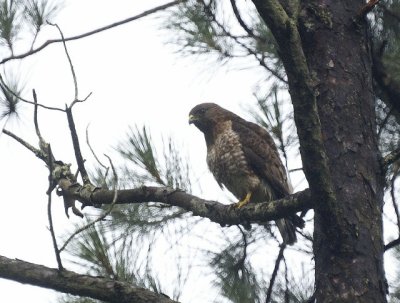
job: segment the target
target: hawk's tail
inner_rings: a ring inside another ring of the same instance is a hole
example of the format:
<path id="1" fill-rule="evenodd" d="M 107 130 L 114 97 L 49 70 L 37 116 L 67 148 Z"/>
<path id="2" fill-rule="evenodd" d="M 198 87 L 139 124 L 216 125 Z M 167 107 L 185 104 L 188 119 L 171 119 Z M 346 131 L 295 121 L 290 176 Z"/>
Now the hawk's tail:
<path id="1" fill-rule="evenodd" d="M 278 228 L 283 239 L 283 242 L 288 245 L 292 245 L 297 241 L 295 225 L 288 219 L 280 219 L 275 221 Z"/>

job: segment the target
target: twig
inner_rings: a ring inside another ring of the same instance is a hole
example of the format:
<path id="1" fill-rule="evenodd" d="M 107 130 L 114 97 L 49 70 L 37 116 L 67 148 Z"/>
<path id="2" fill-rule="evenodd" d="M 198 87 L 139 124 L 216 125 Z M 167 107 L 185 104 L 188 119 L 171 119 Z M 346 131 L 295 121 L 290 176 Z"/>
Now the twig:
<path id="1" fill-rule="evenodd" d="M 28 104 L 35 105 L 35 102 L 25 99 L 18 95 L 12 90 L 8 87 L 3 78 L 1 74 L 0 75 L 0 81 L 2 86 L 10 93 L 21 101 Z M 64 109 L 52 107 L 46 106 L 39 103 L 37 103 L 37 106 L 40 107 L 50 110 L 53 110 L 60 111 L 64 112 Z"/>
<path id="2" fill-rule="evenodd" d="M 392 241 L 385 245 L 384 246 L 384 250 L 386 253 L 386 251 L 399 245 L 400 243 L 400 235 L 398 238 Z"/>
<path id="3" fill-rule="evenodd" d="M 89 184 L 90 180 L 84 164 L 84 161 L 81 152 L 78 135 L 77 134 L 71 107 L 66 107 L 66 112 L 68 121 L 69 129 L 70 129 L 73 146 L 74 152 L 78 167 L 80 173 L 84 184 Z"/>
<path id="4" fill-rule="evenodd" d="M 89 140 L 89 136 L 88 132 L 89 124 L 86 129 L 86 142 L 95 159 L 99 164 L 100 165 L 105 169 L 108 170 L 108 167 L 103 164 L 99 159 L 93 149 L 91 145 Z"/>
<path id="5" fill-rule="evenodd" d="M 70 108 L 71 108 L 77 103 L 81 103 L 86 101 L 92 94 L 92 92 L 90 92 L 84 99 L 80 100 L 76 99 L 71 103 Z"/>
<path id="6" fill-rule="evenodd" d="M 35 89 L 32 90 L 34 102 L 34 124 L 37 137 L 38 135 L 39 140 L 39 144 L 41 149 L 45 148 L 46 143 L 41 135 L 41 134 L 38 123 L 38 104 L 37 97 Z M 50 157 L 50 154 L 49 155 Z"/>
<path id="7" fill-rule="evenodd" d="M 389 119 L 393 113 L 393 106 L 386 115 L 382 122 L 378 125 L 377 125 L 379 128 L 377 136 L 379 139 L 381 135 L 383 130 L 384 130 L 384 128 Z"/>
<path id="8" fill-rule="evenodd" d="M 283 260 L 285 268 L 285 287 L 284 302 L 286 303 L 290 303 L 289 294 L 289 285 L 288 270 L 287 263 L 285 257 L 283 257 Z"/>
<path id="9" fill-rule="evenodd" d="M 49 230 L 52 238 L 53 246 L 58 266 L 58 268 L 60 271 L 64 269 L 62 263 L 60 255 L 60 251 L 59 251 L 53 225 L 51 206 L 52 202 L 52 191 L 54 188 L 52 183 L 53 177 L 52 178 L 53 168 L 53 160 L 51 156 L 49 156 L 49 187 L 47 191 L 48 199 L 47 211 L 48 215 L 49 226 Z M 48 155 L 52 155 L 50 143 L 48 146 Z"/>
<path id="10" fill-rule="evenodd" d="M 274 269 L 271 277 L 269 286 L 268 288 L 265 302 L 268 303 L 271 301 L 272 291 L 275 280 L 278 272 L 280 263 L 284 255 L 283 254 L 286 247 L 286 243 L 282 243 L 276 260 Z"/>
<path id="11" fill-rule="evenodd" d="M 166 9 L 168 8 L 187 1 L 188 0 L 176 0 L 153 8 L 143 12 L 143 13 L 134 16 L 93 30 L 76 36 L 69 37 L 64 39 L 64 41 L 69 41 L 76 40 L 90 36 L 101 32 L 136 20 Z M 51 44 L 56 43 L 63 42 L 63 39 L 53 39 L 47 41 L 40 46 L 33 50 L 24 53 L 19 55 L 13 55 L 4 59 L 0 61 L 0 65 L 5 63 L 11 60 L 22 59 L 29 56 L 34 54 L 42 50 Z"/>
<path id="12" fill-rule="evenodd" d="M 395 183 L 396 179 L 399 175 L 399 171 L 398 170 L 393 173 L 393 177 L 391 179 L 391 189 L 390 191 L 392 203 L 396 215 L 397 225 L 399 234 L 400 236 L 400 215 L 398 207 L 396 200 L 395 193 Z"/>
<path id="13" fill-rule="evenodd" d="M 274 70 L 268 66 L 264 60 L 264 55 L 260 58 L 258 53 L 250 48 L 244 43 L 240 41 L 237 37 L 230 33 L 216 18 L 207 4 L 202 0 L 199 0 L 202 2 L 205 9 L 207 13 L 212 19 L 215 23 L 224 33 L 226 35 L 232 39 L 238 44 L 245 49 L 248 53 L 252 55 L 258 60 L 259 64 L 272 74 L 274 76 L 284 83 L 287 83 L 287 80 L 280 75 Z"/>
<path id="14" fill-rule="evenodd" d="M 47 155 L 40 150 L 36 148 L 30 144 L 25 141 L 21 138 L 9 131 L 5 129 L 3 129 L 3 133 L 9 136 L 21 144 L 36 155 L 36 156 L 42 160 L 46 163 L 47 163 Z"/>
<path id="15" fill-rule="evenodd" d="M 246 32 L 249 36 L 257 40 L 261 40 L 261 38 L 260 37 L 255 35 L 253 31 L 249 28 L 241 17 L 240 13 L 236 4 L 236 0 L 230 0 L 233 11 L 236 18 L 238 22 L 241 26 Z"/>
<path id="16" fill-rule="evenodd" d="M 60 248 L 59 252 L 63 251 L 73 238 L 78 234 L 85 230 L 86 230 L 98 222 L 102 220 L 111 213 L 113 207 L 116 203 L 118 198 L 118 176 L 117 176 L 115 168 L 110 157 L 106 155 L 105 155 L 109 160 L 110 161 L 110 165 L 112 169 L 114 178 L 113 187 L 114 194 L 112 202 L 110 206 L 107 211 L 106 211 L 100 216 L 95 220 L 82 227 L 77 230 L 65 241 L 64 245 Z"/>
<path id="17" fill-rule="evenodd" d="M 74 67 L 69 53 L 67 48 L 65 39 L 62 31 L 58 24 L 53 24 L 49 22 L 47 23 L 50 25 L 55 26 L 58 30 L 60 34 L 64 49 L 66 55 L 70 66 L 71 72 L 73 79 L 75 95 L 74 96 L 74 101 L 77 100 L 78 100 L 78 86 L 77 79 Z"/>

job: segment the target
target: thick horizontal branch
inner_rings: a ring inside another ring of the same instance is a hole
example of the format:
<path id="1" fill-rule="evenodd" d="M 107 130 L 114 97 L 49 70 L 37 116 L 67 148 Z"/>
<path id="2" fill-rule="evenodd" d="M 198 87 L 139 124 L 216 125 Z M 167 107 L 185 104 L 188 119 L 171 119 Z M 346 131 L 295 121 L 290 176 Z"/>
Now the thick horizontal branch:
<path id="1" fill-rule="evenodd" d="M 157 12 L 161 11 L 178 4 L 187 1 L 185 0 L 179 0 L 173 1 L 156 7 L 148 10 L 142 13 L 126 19 L 116 22 L 94 30 L 75 36 L 62 39 L 55 39 L 49 40 L 44 43 L 40 46 L 35 49 L 29 51 L 22 54 L 8 57 L 0 61 L 0 65 L 5 63 L 11 60 L 22 59 L 29 56 L 34 54 L 42 50 L 51 44 L 69 41 L 76 40 L 90 36 L 110 29 L 130 22 L 144 17 Z"/>
<path id="2" fill-rule="evenodd" d="M 3 278 L 26 284 L 52 289 L 57 291 L 74 295 L 83 296 L 108 302 L 123 303 L 172 303 L 176 302 L 163 295 L 155 293 L 143 288 L 125 282 L 121 282 L 104 278 L 78 274 L 74 272 L 65 270 L 61 271 L 43 266 L 15 259 L 10 259 L 0 255 L 0 278 Z"/>
<path id="3" fill-rule="evenodd" d="M 240 209 L 235 208 L 231 205 L 227 205 L 214 201 L 205 200 L 187 193 L 183 191 L 166 187 L 148 187 L 144 186 L 139 188 L 123 190 L 118 190 L 116 203 L 120 204 L 154 202 L 159 202 L 168 204 L 172 206 L 177 206 L 187 211 L 191 211 L 195 215 L 210 219 L 212 221 L 223 225 L 244 224 L 265 222 L 291 216 L 299 211 L 303 211 L 313 208 L 314 204 L 309 190 L 302 191 L 279 200 L 249 205 Z M 70 206 L 76 215 L 81 213 L 76 209 L 74 201 L 76 200 L 80 202 L 85 206 L 103 204 L 112 204 L 116 191 L 103 189 L 96 187 L 90 183 L 81 184 L 77 183 L 75 176 L 70 172 L 70 165 L 66 164 L 61 161 L 53 161 L 52 184 L 58 185 L 60 191 L 66 205 L 66 212 Z M 53 155 L 47 155 L 41 150 L 37 149 L 13 134 L 7 131 L 2 131 L 9 135 L 31 151 L 47 164 Z"/>
<path id="4" fill-rule="evenodd" d="M 309 190 L 305 190 L 276 201 L 252 204 L 240 209 L 235 208 L 231 205 L 227 205 L 216 201 L 205 200 L 195 196 L 179 190 L 175 190 L 167 187 L 142 187 L 134 189 L 119 190 L 118 195 L 117 204 L 141 203 L 150 202 L 159 202 L 179 207 L 187 211 L 191 211 L 196 216 L 207 218 L 214 222 L 224 225 L 244 224 L 264 222 L 290 216 L 297 212 L 309 209 L 313 207 L 313 201 Z M 101 189 L 95 189 L 91 194 L 86 192 L 83 187 L 73 186 L 68 192 L 73 198 L 85 204 L 109 204 L 113 201 L 114 191 Z"/>

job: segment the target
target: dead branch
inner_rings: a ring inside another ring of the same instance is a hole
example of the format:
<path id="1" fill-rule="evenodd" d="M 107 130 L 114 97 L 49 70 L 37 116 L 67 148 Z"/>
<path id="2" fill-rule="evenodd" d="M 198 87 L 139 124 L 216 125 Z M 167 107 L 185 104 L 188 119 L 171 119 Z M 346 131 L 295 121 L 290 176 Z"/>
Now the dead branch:
<path id="1" fill-rule="evenodd" d="M 114 205 L 116 204 L 118 196 L 118 189 L 117 191 L 118 183 L 118 177 L 114 166 L 111 159 L 106 155 L 105 155 L 109 160 L 113 173 L 113 188 L 114 194 L 112 202 L 110 206 L 107 211 L 106 211 L 96 219 L 75 231 L 65 242 L 63 246 L 60 248 L 59 252 L 63 251 L 73 238 L 78 234 L 92 226 L 101 221 L 105 218 L 110 214 L 112 210 Z"/>
<path id="2" fill-rule="evenodd" d="M 73 145 L 75 156 L 77 162 L 78 168 L 82 178 L 84 184 L 90 184 L 90 180 L 84 164 L 84 161 L 81 152 L 78 135 L 77 134 L 71 107 L 67 107 L 66 110 L 67 117 Z"/>
<path id="3" fill-rule="evenodd" d="M 51 206 L 52 204 L 52 200 L 53 182 L 52 178 L 53 166 L 53 161 L 54 160 L 50 159 L 49 164 L 49 187 L 47 191 L 48 199 L 47 210 L 49 225 L 49 230 L 51 235 L 52 241 L 57 263 L 58 264 L 58 268 L 60 271 L 64 269 L 62 263 L 60 253 L 57 242 L 55 234 L 52 216 Z M 48 146 L 48 155 L 52 155 L 50 143 Z"/>
<path id="4" fill-rule="evenodd" d="M 133 284 L 113 280 L 101 277 L 95 277 L 87 275 L 82 275 L 71 271 L 55 269 L 15 259 L 10 259 L 0 255 L 0 278 L 3 278 L 36 286 L 52 289 L 57 291 L 74 295 L 84 296 L 103 301 L 115 303 L 129 303 L 133 302 L 140 303 L 178 303 L 162 294 L 158 294 Z"/>

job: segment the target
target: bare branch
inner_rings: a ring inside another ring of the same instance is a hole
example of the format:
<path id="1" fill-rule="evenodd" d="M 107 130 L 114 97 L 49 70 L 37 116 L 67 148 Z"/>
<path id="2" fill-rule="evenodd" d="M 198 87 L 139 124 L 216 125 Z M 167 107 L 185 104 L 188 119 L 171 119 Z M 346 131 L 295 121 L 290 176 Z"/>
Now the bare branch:
<path id="1" fill-rule="evenodd" d="M 110 206 L 107 211 L 106 211 L 95 220 L 78 229 L 65 241 L 64 245 L 60 248 L 59 252 L 63 251 L 73 238 L 78 234 L 85 230 L 86 230 L 98 222 L 102 221 L 104 218 L 110 214 L 112 210 L 114 205 L 116 204 L 118 196 L 117 183 L 118 185 L 118 177 L 116 173 L 116 171 L 111 159 L 106 154 L 105 156 L 109 159 L 113 174 L 114 178 L 113 187 L 114 194 L 112 202 Z"/>
<path id="2" fill-rule="evenodd" d="M 76 40 L 90 36 L 104 31 L 139 19 L 160 11 L 164 10 L 168 8 L 187 1 L 188 0 L 176 0 L 153 8 L 143 12 L 143 13 L 134 16 L 99 28 L 76 36 L 65 38 L 64 41 L 71 41 Z M 40 46 L 35 49 L 29 51 L 19 55 L 13 55 L 4 59 L 0 61 L 0 65 L 5 63 L 11 60 L 22 59 L 29 56 L 34 54 L 42 50 L 48 46 L 54 43 L 64 42 L 62 39 L 53 39 L 47 41 Z"/>
<path id="3" fill-rule="evenodd" d="M 233 11 L 236 18 L 238 22 L 241 26 L 246 32 L 249 36 L 257 40 L 261 40 L 261 38 L 260 37 L 255 35 L 253 31 L 248 27 L 242 18 L 236 4 L 236 0 L 230 0 Z"/>
<path id="4" fill-rule="evenodd" d="M 226 205 L 216 201 L 205 200 L 182 191 L 173 189 L 166 187 L 144 187 L 122 190 L 118 190 L 118 195 L 117 204 L 143 203 L 150 202 L 158 202 L 179 207 L 187 211 L 191 211 L 193 215 L 207 218 L 223 226 L 228 225 L 256 223 L 279 219 L 303 210 L 312 208 L 314 204 L 309 190 L 305 190 L 278 200 L 263 203 L 251 204 L 241 209 L 236 209 L 230 205 Z M 114 192 L 109 190 L 97 188 L 89 190 L 76 184 L 71 188 L 65 187 L 69 194 L 75 199 L 87 205 L 100 204 L 111 204 L 113 199 Z"/>
<path id="5" fill-rule="evenodd" d="M 94 150 L 91 145 L 89 139 L 89 132 L 88 134 L 89 124 L 86 129 L 86 142 L 89 148 L 92 153 L 92 154 L 95 159 L 99 164 L 99 165 L 103 167 L 106 171 L 107 172 L 109 168 L 102 163 L 99 159 L 94 151 Z"/>
<path id="6" fill-rule="evenodd" d="M 399 245 L 400 245 L 400 237 L 398 237 L 398 238 L 392 241 L 385 245 L 384 246 L 384 250 L 386 253 L 386 251 Z"/>
<path id="7" fill-rule="evenodd" d="M 280 247 L 280 249 L 276 260 L 275 263 L 274 269 L 271 277 L 269 286 L 267 292 L 267 294 L 265 302 L 267 303 L 271 302 L 271 298 L 273 286 L 279 269 L 280 263 L 282 260 L 284 255 L 283 254 L 286 247 L 287 246 L 283 243 Z"/>
<path id="8" fill-rule="evenodd" d="M 34 153 L 36 157 L 37 157 L 46 163 L 47 163 L 47 157 L 46 153 L 45 153 L 39 149 L 36 148 L 30 144 L 25 141 L 21 138 L 9 131 L 5 129 L 3 129 L 3 133 L 9 136 L 21 144 L 29 150 Z"/>
<path id="9" fill-rule="evenodd" d="M 114 303 L 177 303 L 166 296 L 162 294 L 158 294 L 133 284 L 109 279 L 101 277 L 94 277 L 87 275 L 83 275 L 70 271 L 65 270 L 59 271 L 59 270 L 15 259 L 10 259 L 0 255 L 0 277 L 18 282 L 51 289 L 62 292 L 80 296 L 84 296 L 103 301 Z"/>
<path id="10" fill-rule="evenodd" d="M 78 100 L 78 86 L 77 79 L 74 67 L 69 53 L 67 48 L 66 43 L 63 32 L 62 31 L 60 27 L 56 24 L 49 23 L 50 25 L 55 26 L 58 30 L 60 34 L 64 49 L 66 55 L 68 60 L 71 71 L 72 76 L 74 85 L 74 90 L 75 94 L 74 97 L 74 101 Z"/>
<path id="11" fill-rule="evenodd" d="M 254 56 L 261 66 L 263 67 L 274 76 L 278 79 L 284 83 L 287 83 L 287 80 L 276 72 L 275 70 L 268 66 L 263 55 L 260 58 L 260 54 L 253 50 L 244 43 L 240 41 L 237 37 L 229 32 L 225 27 L 225 26 L 218 21 L 215 16 L 212 12 L 208 7 L 206 3 L 202 0 L 201 0 L 208 14 L 219 28 L 223 31 L 224 34 L 232 39 L 239 45 L 245 49 L 250 55 Z"/>
<path id="12" fill-rule="evenodd" d="M 52 199 L 53 183 L 52 179 L 53 167 L 53 162 L 52 158 L 50 158 L 49 163 L 49 187 L 47 191 L 48 199 L 47 211 L 48 215 L 49 226 L 49 230 L 52 238 L 53 248 L 55 253 L 56 259 L 58 266 L 58 268 L 60 271 L 64 269 L 62 263 L 59 249 L 58 248 L 57 242 L 55 234 L 52 216 L 51 206 L 52 204 Z M 52 155 L 50 143 L 48 146 L 48 155 Z"/>
<path id="13" fill-rule="evenodd" d="M 33 92 L 34 106 L 34 122 L 36 134 L 38 136 L 39 140 L 39 145 L 42 151 L 45 148 L 46 144 L 46 143 L 41 135 L 38 122 L 38 104 L 36 92 L 33 88 L 32 94 Z"/>
<path id="14" fill-rule="evenodd" d="M 78 168 L 82 178 L 84 184 L 89 184 L 90 180 L 84 164 L 84 161 L 81 152 L 78 135 L 77 134 L 71 108 L 67 106 L 66 111 L 67 117 L 73 145 L 75 156 L 77 162 Z"/>

